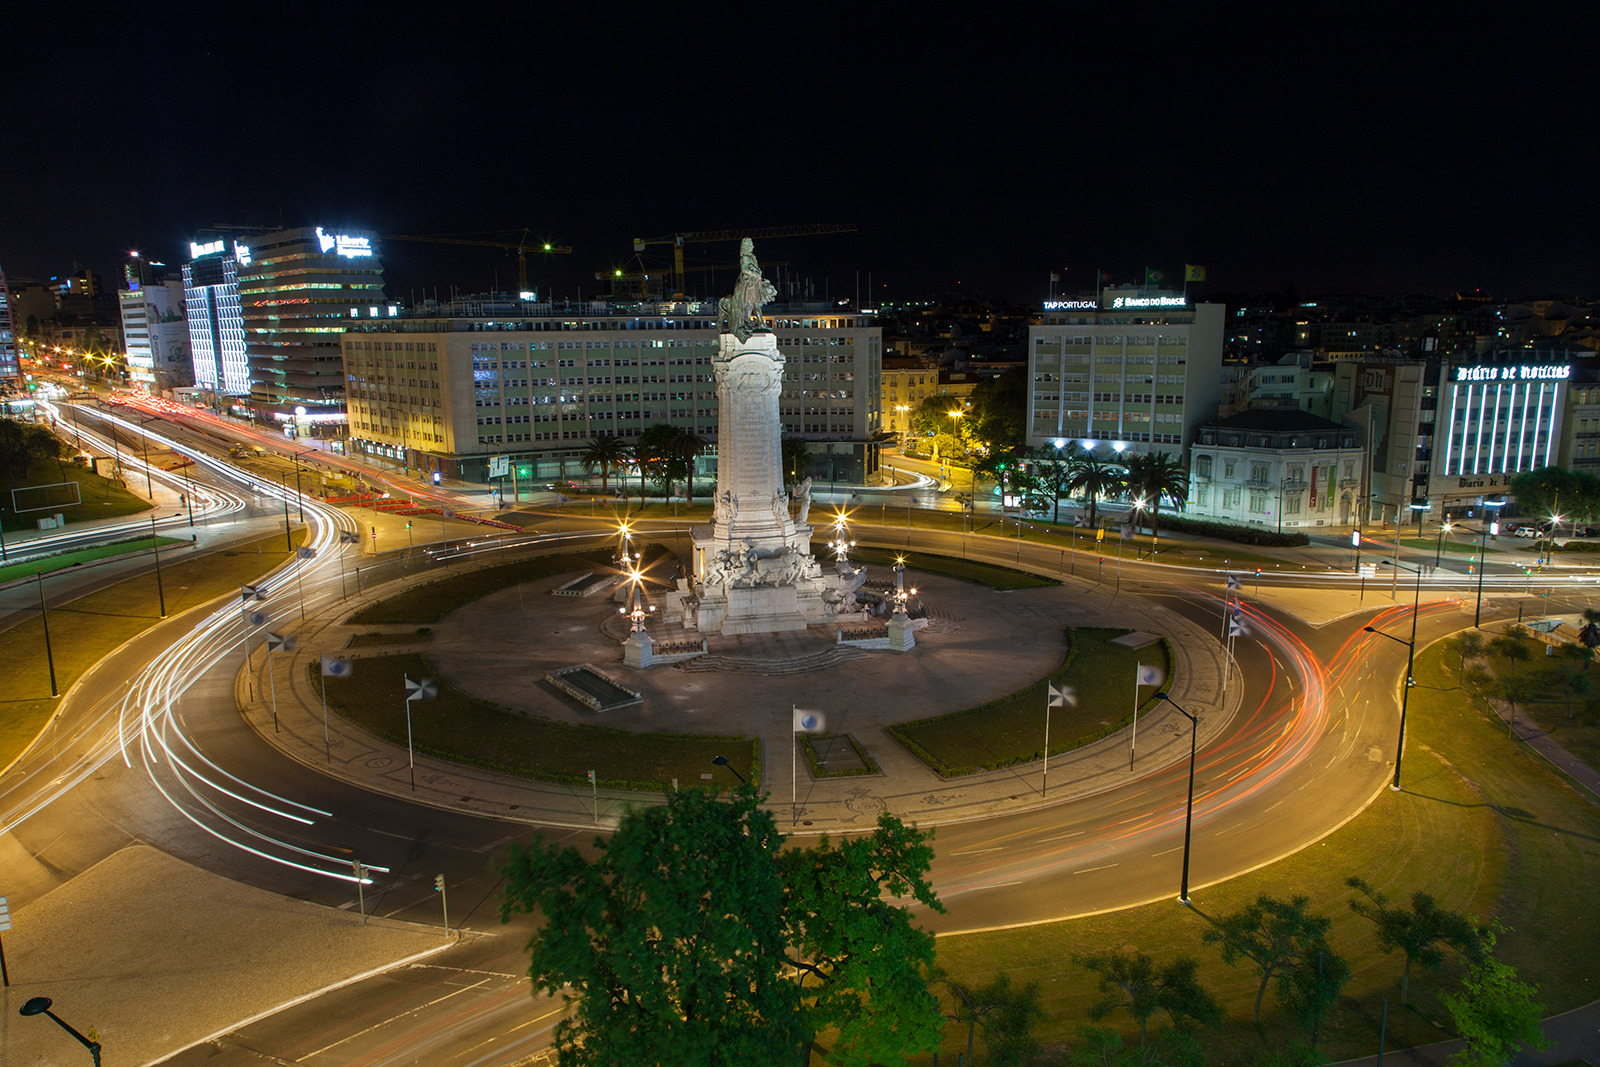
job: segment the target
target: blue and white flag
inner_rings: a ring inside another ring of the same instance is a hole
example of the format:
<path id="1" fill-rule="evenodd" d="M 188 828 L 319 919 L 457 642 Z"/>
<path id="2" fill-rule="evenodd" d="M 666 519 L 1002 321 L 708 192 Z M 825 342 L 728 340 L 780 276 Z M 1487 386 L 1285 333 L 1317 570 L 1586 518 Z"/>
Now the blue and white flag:
<path id="1" fill-rule="evenodd" d="M 309 560 L 316 557 L 316 549 L 311 546 L 300 546 L 297 550 L 297 558 L 304 560 Z"/>
<path id="2" fill-rule="evenodd" d="M 270 615 L 264 610 L 257 608 L 245 608 L 243 612 L 245 621 L 252 627 L 258 628 L 267 624 L 270 620 Z"/>
<path id="3" fill-rule="evenodd" d="M 426 678 L 414 680 L 408 676 L 403 676 L 408 700 L 434 699 L 437 695 L 437 684 L 435 680 Z"/>
<path id="4" fill-rule="evenodd" d="M 1229 620 L 1229 636 L 1233 637 L 1245 635 L 1250 632 L 1247 626 L 1236 618 Z"/>
<path id="5" fill-rule="evenodd" d="M 360 536 L 358 532 L 350 531 L 339 531 L 340 544 L 360 544 Z"/>
<path id="6" fill-rule="evenodd" d="M 825 718 L 820 712 L 808 711 L 794 708 L 794 733 L 821 733 L 825 728 Z"/>
<path id="7" fill-rule="evenodd" d="M 298 646 L 297 638 L 291 635 L 287 636 L 274 633 L 270 631 L 266 634 L 269 651 L 285 651 L 292 652 L 296 650 Z"/>
<path id="8" fill-rule="evenodd" d="M 1234 591 L 1239 589 L 1241 585 L 1239 577 L 1233 574 L 1226 575 L 1226 587 L 1228 591 Z"/>
<path id="9" fill-rule="evenodd" d="M 321 659 L 321 674 L 326 677 L 337 677 L 342 678 L 351 676 L 353 672 L 353 665 L 350 659 L 342 657 L 332 657 L 324 655 Z"/>
<path id="10" fill-rule="evenodd" d="M 257 585 L 241 585 L 241 598 L 244 602 L 265 600 L 267 595 L 265 590 Z"/>
<path id="11" fill-rule="evenodd" d="M 1158 686 L 1162 683 L 1163 677 L 1161 669 L 1157 666 L 1141 664 L 1137 668 L 1137 677 L 1136 684 L 1143 686 Z"/>

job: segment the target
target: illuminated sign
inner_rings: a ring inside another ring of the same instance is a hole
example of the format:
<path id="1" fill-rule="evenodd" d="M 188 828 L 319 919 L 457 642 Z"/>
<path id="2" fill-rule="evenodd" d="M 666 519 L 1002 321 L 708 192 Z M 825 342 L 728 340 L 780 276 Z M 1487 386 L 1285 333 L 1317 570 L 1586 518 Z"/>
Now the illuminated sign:
<path id="1" fill-rule="evenodd" d="M 221 253 L 225 248 L 225 242 L 221 239 L 203 243 L 190 242 L 191 257 L 196 259 L 206 256 Z"/>
<path id="2" fill-rule="evenodd" d="M 325 253 L 331 250 L 337 255 L 349 258 L 372 257 L 371 238 L 346 235 L 326 235 L 321 227 L 317 227 L 315 231 L 321 251 Z"/>
<path id="3" fill-rule="evenodd" d="M 1167 307 L 1187 307 L 1187 299 L 1182 296 L 1117 296 L 1112 303 L 1112 308 L 1144 308 Z"/>
<path id="4" fill-rule="evenodd" d="M 1098 308 L 1098 302 L 1094 300 L 1047 300 L 1043 305 L 1045 310 L 1092 310 Z"/>
<path id="5" fill-rule="evenodd" d="M 235 241 L 234 246 L 235 256 L 238 264 L 242 266 L 247 266 L 251 264 L 252 260 L 252 254 L 250 246 Z"/>
<path id="6" fill-rule="evenodd" d="M 1567 365 L 1507 365 L 1503 366 L 1488 366 L 1456 367 L 1454 381 L 1461 382 L 1559 380 L 1569 380 L 1571 368 Z"/>

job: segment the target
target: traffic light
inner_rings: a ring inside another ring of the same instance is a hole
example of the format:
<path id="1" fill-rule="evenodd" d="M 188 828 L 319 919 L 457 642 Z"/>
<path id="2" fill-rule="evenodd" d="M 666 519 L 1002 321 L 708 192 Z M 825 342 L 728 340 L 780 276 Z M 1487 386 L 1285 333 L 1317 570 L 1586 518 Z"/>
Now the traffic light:
<path id="1" fill-rule="evenodd" d="M 435 876 L 434 883 L 435 891 L 443 892 L 445 887 L 444 884 L 444 876 L 440 874 Z"/>
<path id="2" fill-rule="evenodd" d="M 412 529 L 412 521 L 408 520 L 406 523 L 406 527 L 408 530 Z"/>

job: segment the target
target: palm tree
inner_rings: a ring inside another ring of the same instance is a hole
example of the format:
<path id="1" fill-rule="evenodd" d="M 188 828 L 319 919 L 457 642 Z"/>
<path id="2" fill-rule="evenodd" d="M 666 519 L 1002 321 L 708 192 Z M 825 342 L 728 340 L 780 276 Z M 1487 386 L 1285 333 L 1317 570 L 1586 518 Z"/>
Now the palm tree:
<path id="1" fill-rule="evenodd" d="M 1149 506 L 1152 536 L 1159 537 L 1158 516 L 1163 495 L 1170 500 L 1175 509 L 1181 511 L 1185 509 L 1189 490 L 1188 474 L 1181 463 L 1164 451 L 1134 456 L 1127 463 L 1127 489 L 1141 494 Z"/>
<path id="2" fill-rule="evenodd" d="M 1083 454 L 1082 447 L 1073 441 L 1060 448 L 1043 446 L 1031 449 L 1025 454 L 1033 462 L 1040 491 L 1048 494 L 1053 501 L 1054 511 L 1053 522 L 1059 523 L 1060 498 L 1067 493 L 1067 484 L 1076 463 Z"/>
<path id="3" fill-rule="evenodd" d="M 1089 526 L 1094 527 L 1097 522 L 1097 501 L 1100 497 L 1114 494 L 1123 488 L 1126 482 L 1125 474 L 1120 468 L 1096 458 L 1092 453 L 1086 453 L 1075 460 L 1073 469 L 1065 485 L 1067 493 L 1081 493 L 1087 498 Z"/>
<path id="4" fill-rule="evenodd" d="M 591 475 L 598 470 L 602 478 L 602 491 L 607 493 L 609 474 L 619 470 L 628 461 L 630 449 L 627 443 L 620 438 L 609 433 L 602 433 L 590 440 L 581 457 L 581 463 L 586 472 Z"/>
<path id="5" fill-rule="evenodd" d="M 683 478 L 685 484 L 686 500 L 688 505 L 693 506 L 693 484 L 694 460 L 706 447 L 707 442 L 689 429 L 676 427 L 670 443 L 670 451 L 674 472 Z"/>

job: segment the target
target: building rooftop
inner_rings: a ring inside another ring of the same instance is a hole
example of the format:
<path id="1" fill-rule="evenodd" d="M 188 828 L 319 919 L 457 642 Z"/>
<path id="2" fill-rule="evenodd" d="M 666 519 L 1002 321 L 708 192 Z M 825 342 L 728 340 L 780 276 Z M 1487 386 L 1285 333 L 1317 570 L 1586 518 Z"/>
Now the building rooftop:
<path id="1" fill-rule="evenodd" d="M 1349 428 L 1296 407 L 1262 407 L 1251 408 L 1229 417 L 1203 424 L 1208 429 L 1241 430 L 1267 432 L 1312 432 L 1322 430 L 1344 430 Z"/>

